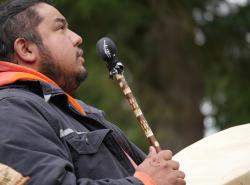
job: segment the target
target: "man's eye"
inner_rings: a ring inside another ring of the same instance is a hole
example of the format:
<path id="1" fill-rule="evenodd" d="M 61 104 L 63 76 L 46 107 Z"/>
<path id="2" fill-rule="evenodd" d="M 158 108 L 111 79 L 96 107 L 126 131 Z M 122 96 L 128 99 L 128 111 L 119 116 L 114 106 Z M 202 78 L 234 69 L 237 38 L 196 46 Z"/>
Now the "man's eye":
<path id="1" fill-rule="evenodd" d="M 60 28 L 59 29 L 65 30 L 63 29 L 66 28 L 62 25 L 58 27 Z"/>
<path id="2" fill-rule="evenodd" d="M 65 28 L 65 26 L 63 25 L 58 25 L 57 28 L 57 30 L 64 30 Z"/>

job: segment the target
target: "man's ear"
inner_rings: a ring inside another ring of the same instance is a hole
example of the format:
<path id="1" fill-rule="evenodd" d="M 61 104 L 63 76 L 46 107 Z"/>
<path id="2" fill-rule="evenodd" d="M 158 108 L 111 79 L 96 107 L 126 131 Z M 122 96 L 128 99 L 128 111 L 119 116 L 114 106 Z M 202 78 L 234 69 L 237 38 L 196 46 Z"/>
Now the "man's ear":
<path id="1" fill-rule="evenodd" d="M 23 38 L 17 38 L 14 43 L 14 48 L 17 59 L 22 62 L 28 64 L 33 64 L 37 61 L 38 57 L 38 50 L 36 44 L 33 43 Z"/>

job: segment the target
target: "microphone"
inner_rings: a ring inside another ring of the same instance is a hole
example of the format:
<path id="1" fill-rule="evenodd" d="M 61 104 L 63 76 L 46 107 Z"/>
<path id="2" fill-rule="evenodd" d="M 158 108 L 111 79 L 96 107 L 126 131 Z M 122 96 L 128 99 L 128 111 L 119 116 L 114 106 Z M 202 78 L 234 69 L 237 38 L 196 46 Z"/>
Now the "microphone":
<path id="1" fill-rule="evenodd" d="M 107 37 L 104 37 L 102 38 L 98 41 L 96 45 L 97 51 L 97 52 L 104 61 L 108 62 L 113 61 L 117 58 L 116 55 L 117 49 L 115 44 L 111 39 Z"/>
<path id="2" fill-rule="evenodd" d="M 119 60 L 116 54 L 117 50 L 115 43 L 108 37 L 103 37 L 97 42 L 96 47 L 97 52 L 101 58 L 105 61 L 106 61 L 109 72 L 110 79 L 111 78 L 112 78 L 117 74 L 122 74 L 124 70 L 124 66 L 123 65 Z"/>

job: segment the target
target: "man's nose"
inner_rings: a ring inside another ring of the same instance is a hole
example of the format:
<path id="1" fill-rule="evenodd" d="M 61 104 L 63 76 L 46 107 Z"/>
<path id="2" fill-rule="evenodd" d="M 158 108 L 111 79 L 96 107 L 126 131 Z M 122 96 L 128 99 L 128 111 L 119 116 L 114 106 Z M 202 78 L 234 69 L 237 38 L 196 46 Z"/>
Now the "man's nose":
<path id="1" fill-rule="evenodd" d="M 83 41 L 82 37 L 77 34 L 74 32 L 70 30 L 70 36 L 71 34 L 70 38 L 74 46 L 78 46 L 82 44 L 83 42 Z"/>

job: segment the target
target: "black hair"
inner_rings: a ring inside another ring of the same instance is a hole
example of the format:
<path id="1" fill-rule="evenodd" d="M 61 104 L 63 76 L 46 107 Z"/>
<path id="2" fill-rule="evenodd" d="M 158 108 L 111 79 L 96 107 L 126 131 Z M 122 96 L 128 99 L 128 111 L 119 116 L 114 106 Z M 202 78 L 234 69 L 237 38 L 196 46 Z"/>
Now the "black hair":
<path id="1" fill-rule="evenodd" d="M 41 38 L 36 30 L 36 28 L 42 20 L 42 19 L 39 15 L 36 10 L 33 6 L 40 3 L 44 3 L 51 4 L 51 0 L 8 0 L 1 4 L 0 5 L 0 60 L 6 60 L 4 61 L 14 62 L 13 56 L 14 52 L 14 43 L 17 38 L 23 38 L 27 40 L 35 43 L 38 45 L 42 44 Z"/>

